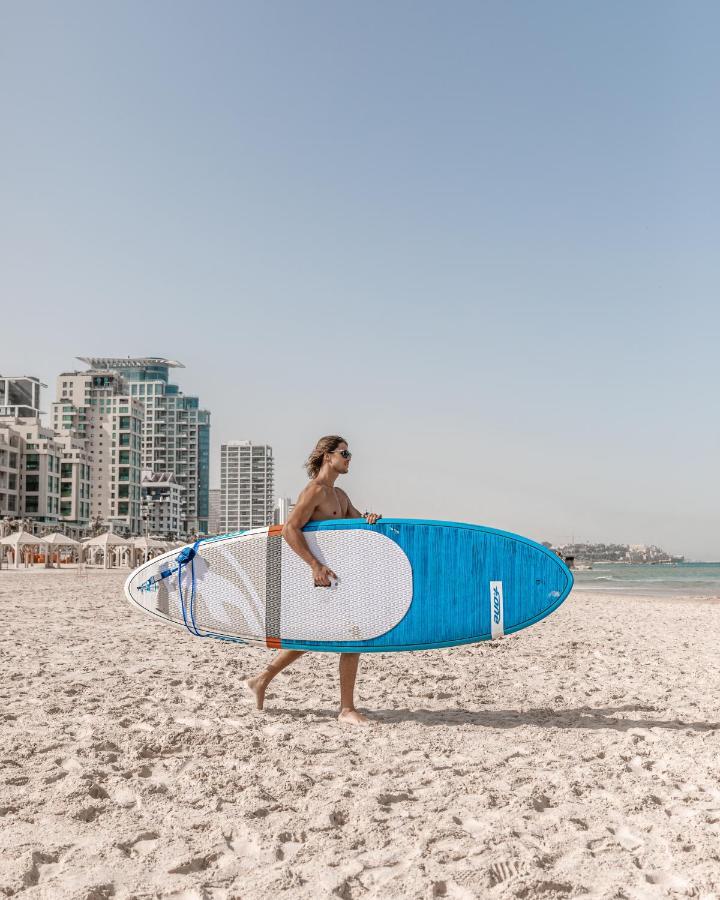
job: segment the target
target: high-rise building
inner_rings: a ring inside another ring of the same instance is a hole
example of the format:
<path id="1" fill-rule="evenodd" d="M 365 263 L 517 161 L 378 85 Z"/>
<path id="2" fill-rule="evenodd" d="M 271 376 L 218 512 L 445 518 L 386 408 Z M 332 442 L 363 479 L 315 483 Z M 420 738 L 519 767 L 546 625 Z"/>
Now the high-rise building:
<path id="1" fill-rule="evenodd" d="M 61 373 L 57 380 L 57 399 L 52 405 L 53 428 L 62 439 L 85 441 L 86 463 L 90 469 L 90 516 L 120 532 L 134 534 L 141 533 L 141 439 L 144 410 L 142 404 L 129 392 L 127 383 L 121 375 L 111 370 L 93 369 L 89 371 Z"/>
<path id="2" fill-rule="evenodd" d="M 160 358 L 114 358 L 89 357 L 80 359 L 92 368 L 115 372 L 126 381 L 131 397 L 141 402 L 144 408 L 141 451 L 142 469 L 157 473 L 174 473 L 177 482 L 182 488 L 182 534 L 207 533 L 209 513 L 209 444 L 210 412 L 200 408 L 198 397 L 184 395 L 177 386 L 169 382 L 169 369 L 184 368 L 181 362 Z"/>
<path id="3" fill-rule="evenodd" d="M 272 447 L 264 444 L 256 445 L 249 441 L 233 441 L 221 445 L 221 488 L 220 533 L 231 532 L 270 525 L 273 521 L 273 464 Z"/>
<path id="4" fill-rule="evenodd" d="M 47 387 L 39 379 L 33 376 L 0 376 L 0 417 L 37 417 L 40 413 L 40 392 L 42 387 Z"/>
<path id="5" fill-rule="evenodd" d="M 219 488 L 209 489 L 209 511 L 208 534 L 221 534 L 220 526 L 221 492 Z"/>
<path id="6" fill-rule="evenodd" d="M 287 521 L 290 514 L 295 507 L 295 506 L 290 497 L 279 497 L 275 504 L 273 514 L 273 524 L 278 525 L 285 524 Z"/>

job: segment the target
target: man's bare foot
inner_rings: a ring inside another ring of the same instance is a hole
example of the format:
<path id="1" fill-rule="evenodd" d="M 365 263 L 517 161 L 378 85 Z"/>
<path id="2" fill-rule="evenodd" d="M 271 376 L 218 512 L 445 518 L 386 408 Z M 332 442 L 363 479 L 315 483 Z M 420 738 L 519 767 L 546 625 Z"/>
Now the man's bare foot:
<path id="1" fill-rule="evenodd" d="M 260 675 L 253 678 L 246 679 L 245 683 L 249 689 L 255 696 L 256 704 L 257 709 L 262 710 L 264 705 L 266 686 L 263 677 Z"/>
<path id="2" fill-rule="evenodd" d="M 343 724 L 364 726 L 371 724 L 371 720 L 355 709 L 342 709 L 337 719 Z"/>

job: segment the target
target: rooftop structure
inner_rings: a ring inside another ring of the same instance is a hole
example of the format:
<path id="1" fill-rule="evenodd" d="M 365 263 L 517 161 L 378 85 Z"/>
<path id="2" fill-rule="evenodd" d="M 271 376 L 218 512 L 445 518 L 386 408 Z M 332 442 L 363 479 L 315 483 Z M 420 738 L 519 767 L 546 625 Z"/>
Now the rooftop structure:
<path id="1" fill-rule="evenodd" d="M 149 357 L 145 358 L 117 357 L 75 357 L 80 361 L 85 363 L 93 369 L 101 369 L 118 370 L 126 368 L 131 369 L 143 369 L 154 366 L 158 366 L 168 368 L 186 368 L 181 362 L 166 359 Z"/>
<path id="2" fill-rule="evenodd" d="M 20 376 L 0 376 L 0 416 L 18 417 L 37 417 L 40 413 L 40 389 L 46 387 L 37 377 L 24 375 Z"/>

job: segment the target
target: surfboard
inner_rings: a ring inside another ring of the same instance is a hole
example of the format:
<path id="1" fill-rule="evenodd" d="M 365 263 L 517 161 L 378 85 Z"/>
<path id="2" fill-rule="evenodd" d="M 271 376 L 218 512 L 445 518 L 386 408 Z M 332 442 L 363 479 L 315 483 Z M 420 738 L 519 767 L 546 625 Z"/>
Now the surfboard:
<path id="1" fill-rule="evenodd" d="M 272 648 L 341 652 L 387 652 L 438 648 L 496 639 L 535 624 L 557 609 L 571 591 L 574 577 L 561 559 L 546 547 L 521 536 L 483 526 L 451 522 L 389 518 L 369 526 L 364 518 L 309 523 L 303 531 L 313 555 L 339 576 L 331 588 L 314 587 L 310 569 L 281 537 L 282 525 L 205 539 L 155 558 L 133 571 L 125 582 L 126 599 L 158 620 L 189 629 L 193 634 Z"/>

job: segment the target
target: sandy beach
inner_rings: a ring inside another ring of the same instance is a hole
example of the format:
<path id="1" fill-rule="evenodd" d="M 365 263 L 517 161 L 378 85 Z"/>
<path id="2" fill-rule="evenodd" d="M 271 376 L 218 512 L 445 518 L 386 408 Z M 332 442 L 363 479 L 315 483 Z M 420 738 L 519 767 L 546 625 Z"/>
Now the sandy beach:
<path id="1" fill-rule="evenodd" d="M 200 639 L 145 618 L 122 599 L 123 572 L 37 571 L 0 571 L 2 609 L 0 803 L 2 834 L 1 894 L 31 898 L 174 898 L 219 900 L 286 897 L 533 898 L 597 897 L 650 898 L 667 896 L 720 897 L 720 667 L 720 603 L 696 600 L 621 597 L 575 591 L 559 611 L 541 624 L 496 643 L 439 651 L 364 656 L 359 677 L 359 705 L 377 720 L 368 730 L 342 727 L 337 718 L 337 657 L 310 654 L 273 683 L 265 712 L 255 711 L 242 681 L 268 661 L 271 652 Z"/>

